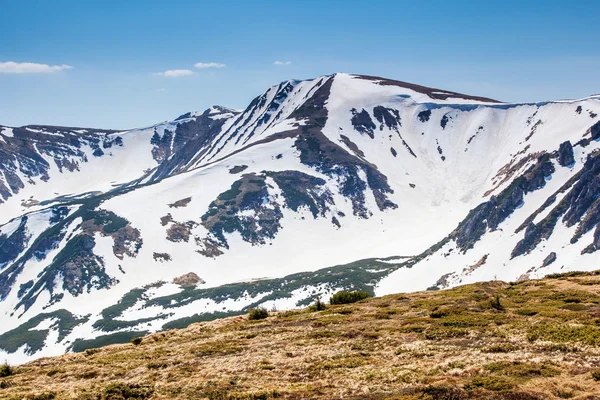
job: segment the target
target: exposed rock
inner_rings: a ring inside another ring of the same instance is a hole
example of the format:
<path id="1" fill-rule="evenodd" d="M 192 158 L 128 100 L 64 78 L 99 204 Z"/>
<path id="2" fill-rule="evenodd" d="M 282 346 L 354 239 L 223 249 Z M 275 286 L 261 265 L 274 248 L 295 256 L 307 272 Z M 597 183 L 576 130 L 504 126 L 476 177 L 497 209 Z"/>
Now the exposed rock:
<path id="1" fill-rule="evenodd" d="M 368 137 L 374 138 L 374 131 L 376 127 L 367 111 L 363 109 L 358 113 L 356 109 L 352 109 L 351 111 L 353 115 L 351 122 L 355 129 L 362 134 L 366 134 L 370 136 Z"/>
<path id="2" fill-rule="evenodd" d="M 417 116 L 420 122 L 424 122 L 422 123 L 429 121 L 429 119 L 431 115 L 431 110 L 426 110 L 419 112 Z"/>
<path id="3" fill-rule="evenodd" d="M 537 190 L 545 186 L 546 182 L 545 178 L 549 176 L 554 172 L 554 168 L 548 153 L 538 157 L 536 164 L 529 168 L 524 174 L 517 178 L 505 189 L 497 196 L 492 196 L 489 201 L 481 204 L 471 211 L 467 217 L 462 221 L 454 232 L 449 236 L 456 241 L 458 247 L 464 252 L 473 247 L 474 243 L 479 240 L 488 229 L 493 230 L 497 229 L 498 225 L 506 219 L 518 207 L 522 204 L 524 194 Z"/>
<path id="4" fill-rule="evenodd" d="M 445 129 L 446 126 L 449 121 L 449 118 L 447 114 L 445 114 L 442 118 L 440 122 L 442 129 Z"/>
<path id="5" fill-rule="evenodd" d="M 595 228 L 594 241 L 584 252 L 592 252 L 600 248 L 600 202 L 600 156 L 597 152 L 589 155 L 582 169 L 565 184 L 559 191 L 567 193 L 548 215 L 536 224 L 529 221 L 524 238 L 518 242 L 510 256 L 515 257 L 527 253 L 534 249 L 542 240 L 550 237 L 558 221 L 562 216 L 562 222 L 568 227 L 578 225 L 574 235 L 570 243 L 576 243 L 582 235 Z M 543 206 L 547 206 L 552 203 L 549 202 Z"/>
<path id="6" fill-rule="evenodd" d="M 281 171 L 277 172 L 266 172 L 260 175 L 254 174 L 244 174 L 242 178 L 235 182 L 229 190 L 220 194 L 217 199 L 210 204 L 209 209 L 202 217 L 202 225 L 210 231 L 210 237 L 195 240 L 202 247 L 201 253 L 213 257 L 218 255 L 214 247 L 220 247 L 229 248 L 224 233 L 239 232 L 244 240 L 254 245 L 265 244 L 266 240 L 273 239 L 281 227 L 280 221 L 283 216 L 280 204 L 269 194 L 269 189 L 266 181 L 267 177 L 271 178 L 280 189 L 286 207 L 297 212 L 303 207 L 308 208 L 315 219 L 320 216 L 324 217 L 333 203 L 333 197 L 325 185 L 325 180 L 296 171 Z"/>
<path id="7" fill-rule="evenodd" d="M 246 165 L 237 165 L 231 168 L 230 168 L 229 172 L 232 174 L 236 174 L 241 172 L 247 169 L 249 167 Z"/>
<path id="8" fill-rule="evenodd" d="M 163 262 L 167 262 L 172 260 L 170 254 L 166 253 L 161 253 L 153 252 L 153 257 L 155 261 Z"/>
<path id="9" fill-rule="evenodd" d="M 185 288 L 188 287 L 194 287 L 199 284 L 205 284 L 206 282 L 193 272 L 188 273 L 180 276 L 173 279 L 173 283 Z"/>
<path id="10" fill-rule="evenodd" d="M 169 225 L 168 224 L 168 223 L 173 221 L 172 215 L 170 213 L 160 218 L 161 224 L 163 226 Z"/>
<path id="11" fill-rule="evenodd" d="M 386 108 L 382 106 L 376 106 L 373 110 L 374 116 L 380 124 L 379 130 L 383 130 L 384 125 L 385 126 L 392 130 L 398 131 L 398 128 L 402 126 L 400 116 L 398 110 L 390 108 Z"/>
<path id="12" fill-rule="evenodd" d="M 186 197 L 188 198 L 181 199 L 173 203 L 167 205 L 171 208 L 178 208 L 185 207 L 190 203 L 192 199 L 191 197 Z"/>
<path id="13" fill-rule="evenodd" d="M 543 261 L 541 268 L 542 268 L 546 267 L 555 262 L 557 258 L 557 254 L 555 252 L 551 252 Z"/>
<path id="14" fill-rule="evenodd" d="M 564 167 L 572 165 L 575 162 L 573 148 L 569 140 L 561 143 L 558 151 L 558 164 Z"/>
<path id="15" fill-rule="evenodd" d="M 173 221 L 171 226 L 167 230 L 167 240 L 174 242 L 188 242 L 191 234 L 191 230 L 199 224 L 193 221 L 188 221 L 184 223 Z"/>
<path id="16" fill-rule="evenodd" d="M 592 140 L 596 140 L 600 139 L 600 121 L 599 121 L 596 123 L 591 127 L 590 126 L 590 131 Z"/>

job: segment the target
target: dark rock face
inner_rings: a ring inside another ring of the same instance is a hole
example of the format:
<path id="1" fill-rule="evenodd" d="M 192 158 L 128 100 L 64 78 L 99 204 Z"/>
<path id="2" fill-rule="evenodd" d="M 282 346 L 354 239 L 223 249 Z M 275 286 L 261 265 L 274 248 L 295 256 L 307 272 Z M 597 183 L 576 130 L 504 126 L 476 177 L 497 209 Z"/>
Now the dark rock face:
<path id="1" fill-rule="evenodd" d="M 561 143 L 558 151 L 558 161 L 559 165 L 563 166 L 563 167 L 572 165 L 575 162 L 573 148 L 569 140 Z"/>
<path id="2" fill-rule="evenodd" d="M 447 114 L 445 114 L 442 118 L 440 122 L 442 129 L 446 129 L 445 128 L 449 121 L 449 118 Z"/>
<path id="3" fill-rule="evenodd" d="M 371 189 L 380 210 L 398 207 L 387 198 L 387 193 L 394 193 L 387 181 L 387 177 L 380 172 L 375 165 L 347 152 L 340 146 L 332 142 L 321 132 L 327 119 L 327 109 L 324 105 L 329 96 L 331 87 L 331 78 L 315 92 L 311 98 L 294 112 L 291 116 L 297 120 L 305 120 L 306 122 L 299 130 L 295 146 L 300 152 L 300 159 L 303 164 L 310 166 L 333 178 L 341 178 L 341 193 L 352 201 L 354 215 L 364 218 L 369 218 L 370 212 L 366 206 L 365 190 Z M 366 184 L 359 176 L 361 170 L 366 174 L 367 178 Z M 375 129 L 374 123 L 371 128 Z"/>
<path id="4" fill-rule="evenodd" d="M 246 165 L 237 165 L 231 168 L 230 168 L 229 172 L 232 174 L 237 174 L 247 169 L 249 167 Z"/>
<path id="5" fill-rule="evenodd" d="M 373 110 L 374 116 L 380 124 L 379 130 L 383 130 L 384 125 L 385 126 L 392 130 L 398 131 L 398 128 L 402 126 L 401 122 L 401 118 L 399 114 L 398 110 L 382 107 L 384 106 L 376 106 Z"/>
<path id="6" fill-rule="evenodd" d="M 21 220 L 18 228 L 9 236 L 0 233 L 0 270 L 9 262 L 16 258 L 25 248 L 30 238 L 26 230 L 27 218 L 25 215 Z"/>
<path id="7" fill-rule="evenodd" d="M 37 177 L 47 182 L 50 165 L 44 156 L 53 160 L 61 172 L 65 170 L 72 171 L 79 169 L 79 163 L 88 162 L 84 147 L 92 148 L 94 156 L 101 157 L 106 154 L 101 148 L 109 148 L 114 145 L 123 146 L 122 139 L 113 135 L 116 131 L 45 126 L 26 126 L 19 128 L 12 128 L 12 136 L 2 136 L 0 143 L 0 170 L 4 175 L 4 179 L 0 179 L 0 203 L 17 193 L 24 187 L 24 183 L 19 177 L 18 172 L 29 178 Z M 6 128 L 0 126 L 0 133 Z"/>
<path id="8" fill-rule="evenodd" d="M 542 268 L 548 266 L 556 261 L 557 257 L 557 255 L 555 252 L 551 252 L 544 260 L 542 264 Z"/>
<path id="9" fill-rule="evenodd" d="M 374 131 L 376 127 L 367 111 L 363 109 L 363 110 L 358 113 L 356 109 L 352 109 L 351 111 L 353 115 L 351 122 L 355 129 L 362 134 L 366 134 L 373 139 L 374 137 Z"/>
<path id="10" fill-rule="evenodd" d="M 425 122 L 429 121 L 429 119 L 431 115 L 431 110 L 425 110 L 418 113 L 417 117 L 419 120 L 419 121 L 424 123 Z"/>
<path id="11" fill-rule="evenodd" d="M 468 216 L 459 225 L 449 237 L 456 241 L 458 247 L 464 252 L 473 247 L 475 243 L 484 235 L 488 228 L 493 231 L 522 204 L 524 195 L 528 193 L 539 189 L 545 186 L 545 178 L 549 176 L 555 171 L 548 153 L 538 157 L 536 164 L 531 167 L 521 176 L 517 178 L 505 189 L 497 196 L 492 196 L 489 201 L 481 204 L 470 212 Z"/>
<path id="12" fill-rule="evenodd" d="M 542 240 L 550 237 L 558 221 L 562 216 L 562 221 L 567 227 L 578 226 L 570 243 L 576 243 L 582 235 L 595 228 L 593 243 L 583 251 L 587 253 L 593 252 L 600 248 L 600 155 L 594 153 L 589 155 L 582 169 L 561 188 L 558 192 L 568 192 L 546 217 L 536 224 L 529 222 L 524 237 L 513 250 L 511 256 L 514 257 L 525 254 L 533 250 Z M 543 208 L 549 206 L 553 202 L 547 202 Z"/>
<path id="13" fill-rule="evenodd" d="M 596 123 L 590 128 L 591 136 L 592 140 L 596 140 L 600 139 L 600 121 Z"/>
<path id="14" fill-rule="evenodd" d="M 225 109 L 221 109 L 219 113 L 210 113 L 210 110 L 206 110 L 203 114 L 190 121 L 179 123 L 173 133 L 166 129 L 161 137 L 156 130 L 150 142 L 154 145 L 152 153 L 155 160 L 160 164 L 151 177 L 151 181 L 155 181 L 177 173 L 182 171 L 184 167 L 201 159 L 208 151 L 216 136 L 220 131 L 227 118 L 214 118 L 226 114 L 234 114 L 231 110 Z"/>

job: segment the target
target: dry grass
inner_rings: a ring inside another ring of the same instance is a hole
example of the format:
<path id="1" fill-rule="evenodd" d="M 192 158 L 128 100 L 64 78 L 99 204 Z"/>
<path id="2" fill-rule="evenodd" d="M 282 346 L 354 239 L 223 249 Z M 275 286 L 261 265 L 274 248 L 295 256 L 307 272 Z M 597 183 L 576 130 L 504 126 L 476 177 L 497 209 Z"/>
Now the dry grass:
<path id="1" fill-rule="evenodd" d="M 595 399 L 600 389 L 600 336 L 600 275 L 587 275 L 521 282 L 511 285 L 501 282 L 481 283 L 438 292 L 424 292 L 368 299 L 351 305 L 329 306 L 324 311 L 312 312 L 305 310 L 271 313 L 267 319 L 252 321 L 243 316 L 196 324 L 186 329 L 156 333 L 144 338 L 140 344 L 115 345 L 87 352 L 42 359 L 13 368 L 13 374 L 0 379 L 0 399 L 238 399 L 299 398 L 402 399 Z"/>

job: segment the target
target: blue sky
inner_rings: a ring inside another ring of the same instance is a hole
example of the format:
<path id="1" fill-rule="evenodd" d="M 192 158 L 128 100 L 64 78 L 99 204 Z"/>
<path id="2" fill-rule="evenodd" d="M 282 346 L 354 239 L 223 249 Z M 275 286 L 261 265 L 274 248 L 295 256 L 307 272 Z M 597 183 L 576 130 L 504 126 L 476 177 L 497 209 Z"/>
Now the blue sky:
<path id="1" fill-rule="evenodd" d="M 600 51 L 598 41 L 599 1 L 394 1 L 311 1 L 141 1 L 52 1 L 0 0 L 0 125 L 46 124 L 123 129 L 144 126 L 174 118 L 188 111 L 204 109 L 213 104 L 242 108 L 269 86 L 290 78 L 302 79 L 337 72 L 370 74 L 512 102 L 524 102 L 583 97 L 600 92 Z M 224 65 L 197 69 L 198 63 L 215 63 Z M 163 74 L 173 70 L 186 70 L 191 72 Z M 275 65 L 276 60 L 287 64 Z"/>

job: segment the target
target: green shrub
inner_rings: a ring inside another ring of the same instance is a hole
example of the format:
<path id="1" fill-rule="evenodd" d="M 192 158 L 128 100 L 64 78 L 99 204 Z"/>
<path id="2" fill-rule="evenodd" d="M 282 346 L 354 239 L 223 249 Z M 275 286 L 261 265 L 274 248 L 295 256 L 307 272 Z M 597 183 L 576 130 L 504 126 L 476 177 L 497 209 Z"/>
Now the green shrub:
<path id="1" fill-rule="evenodd" d="M 14 374 L 14 371 L 12 367 L 6 363 L 2 364 L 4 365 L 0 365 L 0 377 L 5 377 L 10 376 Z"/>
<path id="2" fill-rule="evenodd" d="M 600 383 L 600 369 L 597 369 L 591 372 L 591 374 L 592 378 L 596 381 L 599 381 Z"/>
<path id="3" fill-rule="evenodd" d="M 497 294 L 495 297 L 490 300 L 490 306 L 494 309 L 498 310 L 499 311 L 504 311 L 505 308 L 504 307 L 501 303 L 500 297 Z"/>
<path id="4" fill-rule="evenodd" d="M 153 391 L 152 387 L 144 385 L 135 384 L 115 383 L 110 384 L 104 389 L 102 399 L 105 400 L 125 400 L 129 399 L 134 400 L 143 400 L 148 398 L 152 395 Z"/>
<path id="5" fill-rule="evenodd" d="M 259 307 L 251 309 L 250 309 L 248 313 L 248 319 L 251 320 L 259 320 L 267 318 L 269 315 L 268 311 L 263 307 Z"/>
<path id="6" fill-rule="evenodd" d="M 492 391 L 506 391 L 512 389 L 514 386 L 514 384 L 506 378 L 489 376 L 475 376 L 471 382 L 465 385 L 465 389 L 469 390 L 481 388 L 486 389 Z"/>
<path id="7" fill-rule="evenodd" d="M 322 311 L 326 309 L 326 307 L 325 303 L 321 301 L 320 297 L 317 297 L 314 303 L 308 307 L 308 309 L 311 313 L 312 312 Z"/>
<path id="8" fill-rule="evenodd" d="M 130 343 L 136 346 L 140 345 L 142 343 L 142 339 L 141 337 L 138 337 L 131 339 Z"/>
<path id="9" fill-rule="evenodd" d="M 523 309 L 519 309 L 515 311 L 516 314 L 524 316 L 533 316 L 539 313 L 538 312 L 538 311 L 530 309 L 524 308 Z"/>
<path id="10" fill-rule="evenodd" d="M 330 299 L 330 304 L 334 305 L 354 303 L 367 298 L 370 297 L 369 293 L 364 291 L 355 291 L 351 292 L 347 291 L 342 291 L 334 294 Z"/>

